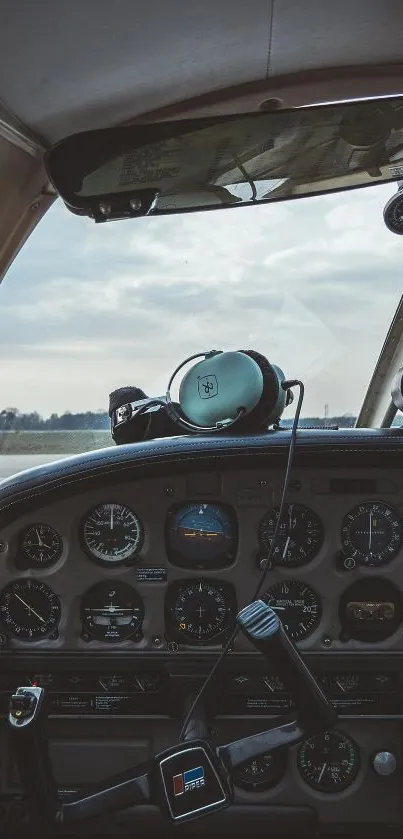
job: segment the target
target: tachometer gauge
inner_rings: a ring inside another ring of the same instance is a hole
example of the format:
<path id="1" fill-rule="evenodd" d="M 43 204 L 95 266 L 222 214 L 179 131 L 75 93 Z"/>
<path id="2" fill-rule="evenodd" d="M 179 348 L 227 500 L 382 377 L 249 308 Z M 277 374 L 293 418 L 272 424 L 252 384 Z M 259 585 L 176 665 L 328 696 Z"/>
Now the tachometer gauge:
<path id="1" fill-rule="evenodd" d="M 112 643 L 120 642 L 129 639 L 138 632 L 141 627 L 144 616 L 144 607 L 142 599 L 131 586 L 120 581 L 114 580 L 110 582 L 101 582 L 95 585 L 84 594 L 81 606 L 81 613 L 84 635 L 91 639 Z"/>
<path id="2" fill-rule="evenodd" d="M 234 561 L 237 542 L 237 527 L 235 518 L 231 510 L 223 504 L 198 503 L 182 505 L 172 509 L 168 514 L 167 527 L 167 545 L 170 562 L 181 567 L 202 568 L 221 568 L 229 565 Z"/>
<path id="3" fill-rule="evenodd" d="M 272 556 L 272 564 L 290 567 L 298 567 L 306 564 L 312 560 L 319 551 L 323 542 L 323 527 L 321 521 L 315 512 L 301 505 L 295 504 L 285 505 L 275 547 Z M 261 521 L 258 535 L 260 550 L 259 564 L 263 566 L 271 547 L 279 515 L 279 508 L 275 508 Z"/>
<path id="4" fill-rule="evenodd" d="M 337 793 L 351 785 L 357 775 L 359 768 L 359 752 L 356 743 L 340 731 L 326 731 L 310 738 L 303 742 L 299 749 L 297 761 L 298 769 L 304 781 L 316 790 L 325 793 Z"/>
<path id="5" fill-rule="evenodd" d="M 204 643 L 220 636 L 234 625 L 236 613 L 236 602 L 234 590 L 231 586 L 220 581 L 205 579 L 199 579 L 173 584 L 168 592 L 165 605 L 167 631 L 184 642 L 195 642 Z"/>
<path id="6" fill-rule="evenodd" d="M 82 528 L 82 535 L 84 547 L 91 558 L 105 565 L 114 565 L 133 561 L 137 558 L 143 542 L 143 528 L 139 518 L 131 509 L 124 505 L 113 503 L 103 503 L 94 508 L 85 518 Z"/>
<path id="7" fill-rule="evenodd" d="M 308 637 L 318 627 L 321 617 L 321 605 L 318 595 L 302 581 L 290 580 L 277 583 L 263 594 L 262 598 L 277 614 L 290 638 L 296 641 L 300 641 Z"/>
<path id="8" fill-rule="evenodd" d="M 270 788 L 276 785 L 281 779 L 285 771 L 287 758 L 286 750 L 277 749 L 272 752 L 268 752 L 254 759 L 247 761 L 236 768 L 233 774 L 233 781 L 236 786 L 246 790 L 255 792 Z"/>
<path id="9" fill-rule="evenodd" d="M 57 562 L 61 557 L 63 545 L 62 540 L 58 532 L 48 524 L 39 523 L 31 525 L 24 530 L 21 535 L 19 545 L 19 564 L 23 564 L 27 567 L 33 567 L 40 568 L 47 567 Z"/>
<path id="10" fill-rule="evenodd" d="M 48 637 L 56 632 L 59 624 L 61 613 L 60 600 L 48 586 L 42 582 L 32 579 L 20 579 L 12 582 L 4 588 L 0 595 L 0 615 L 1 621 L 7 631 L 16 638 L 26 641 L 34 641 Z"/>
<path id="11" fill-rule="evenodd" d="M 385 564 L 396 556 L 402 546 L 403 540 L 403 524 L 396 511 L 388 505 L 382 502 L 365 502 L 352 509 L 343 520 L 341 534 L 343 552 L 346 556 L 355 560 L 357 564 L 369 566 L 380 566 Z"/>

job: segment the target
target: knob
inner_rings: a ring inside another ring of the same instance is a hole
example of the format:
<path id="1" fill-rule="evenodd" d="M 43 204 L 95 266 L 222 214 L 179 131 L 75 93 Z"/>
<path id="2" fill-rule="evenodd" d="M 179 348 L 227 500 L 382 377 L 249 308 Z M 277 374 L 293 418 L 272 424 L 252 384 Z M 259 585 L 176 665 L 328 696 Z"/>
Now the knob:
<path id="1" fill-rule="evenodd" d="M 382 751 L 377 753 L 374 757 L 372 762 L 374 771 L 381 776 L 387 776 L 393 774 L 396 769 L 396 759 L 394 755 L 390 752 L 386 751 Z"/>

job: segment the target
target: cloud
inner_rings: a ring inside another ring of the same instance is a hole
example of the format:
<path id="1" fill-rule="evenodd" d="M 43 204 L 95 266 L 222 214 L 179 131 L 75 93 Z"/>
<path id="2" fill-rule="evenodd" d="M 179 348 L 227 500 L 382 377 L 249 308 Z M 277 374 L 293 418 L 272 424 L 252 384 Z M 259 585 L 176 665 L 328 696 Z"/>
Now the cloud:
<path id="1" fill-rule="evenodd" d="M 37 410 L 46 415 L 53 411 L 106 408 L 110 389 L 132 382 L 150 393 L 162 393 L 172 370 L 188 355 L 214 347 L 233 349 L 256 348 L 282 367 L 287 375 L 304 379 L 306 386 L 305 414 L 323 414 L 325 402 L 333 413 L 357 411 L 403 288 L 401 269 L 403 241 L 389 232 L 382 221 L 383 206 L 395 189 L 391 185 L 262 207 L 152 218 L 101 225 L 71 215 L 60 202 L 55 204 L 23 248 L 0 288 L 0 403 L 17 405 L 21 410 Z"/>

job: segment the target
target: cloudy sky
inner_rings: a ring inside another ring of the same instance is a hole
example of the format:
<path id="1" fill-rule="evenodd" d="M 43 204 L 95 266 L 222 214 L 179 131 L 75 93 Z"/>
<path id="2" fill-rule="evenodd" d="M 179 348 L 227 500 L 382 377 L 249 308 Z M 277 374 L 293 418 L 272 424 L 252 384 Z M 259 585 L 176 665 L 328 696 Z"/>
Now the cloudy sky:
<path id="1" fill-rule="evenodd" d="M 124 384 L 139 384 L 149 395 L 163 392 L 173 368 L 189 354 L 212 348 L 233 349 L 254 348 L 282 367 L 288 377 L 302 378 L 306 385 L 304 415 L 323 415 L 326 402 L 332 415 L 358 410 L 388 327 L 403 290 L 403 239 L 388 232 L 383 222 L 383 206 L 396 189 L 391 185 L 269 206 L 96 225 L 70 214 L 60 202 L 54 205 L 23 248 L 0 287 L 0 407 L 15 406 L 22 411 L 37 410 L 45 416 L 54 412 L 107 409 L 109 391 Z"/>

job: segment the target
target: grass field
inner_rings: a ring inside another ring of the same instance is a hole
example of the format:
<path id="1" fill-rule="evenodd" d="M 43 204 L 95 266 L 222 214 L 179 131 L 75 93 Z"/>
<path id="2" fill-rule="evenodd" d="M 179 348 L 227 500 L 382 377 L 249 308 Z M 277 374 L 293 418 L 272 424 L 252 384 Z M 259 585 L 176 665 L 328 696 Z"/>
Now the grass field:
<path id="1" fill-rule="evenodd" d="M 63 455 L 74 454 L 114 445 L 111 435 L 108 431 L 68 431 L 18 432 L 0 432 L 0 455 L 40 455 L 45 454 L 54 455 Z"/>

